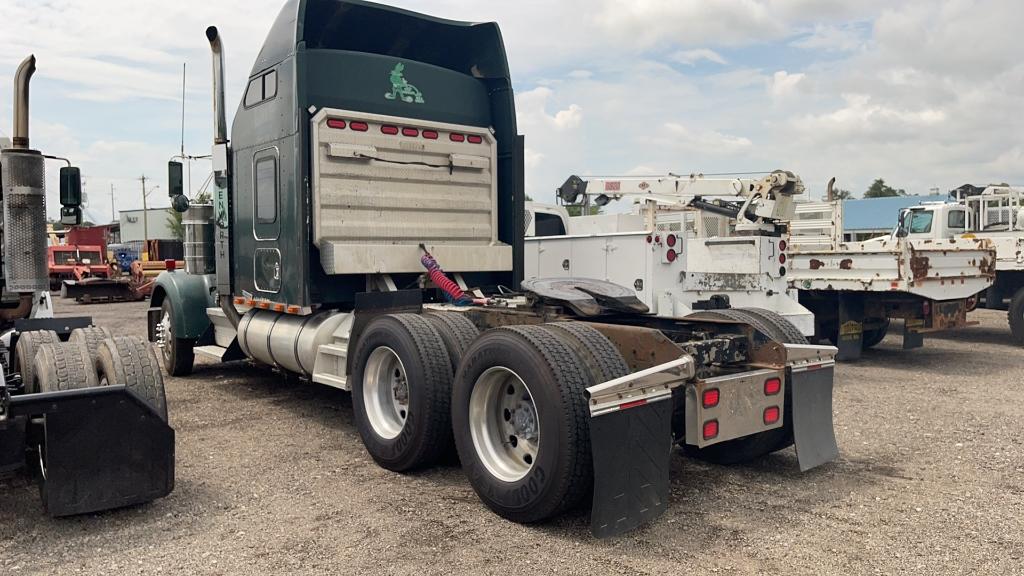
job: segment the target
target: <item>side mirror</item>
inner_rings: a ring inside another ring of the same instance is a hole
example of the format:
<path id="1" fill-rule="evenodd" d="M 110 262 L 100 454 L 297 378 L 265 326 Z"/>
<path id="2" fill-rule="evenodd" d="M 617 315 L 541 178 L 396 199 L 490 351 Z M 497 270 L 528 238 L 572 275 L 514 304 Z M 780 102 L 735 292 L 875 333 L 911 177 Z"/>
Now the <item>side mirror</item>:
<path id="1" fill-rule="evenodd" d="M 899 214 L 898 223 L 896 231 L 896 237 L 900 238 L 904 238 L 908 236 L 907 223 L 906 221 L 910 211 L 902 210 Z"/>
<path id="2" fill-rule="evenodd" d="M 81 206 L 82 202 L 82 187 L 80 169 L 77 167 L 62 167 L 60 170 L 60 203 L 67 208 L 77 208 Z"/>
<path id="3" fill-rule="evenodd" d="M 181 162 L 173 161 L 168 162 L 168 193 L 171 198 L 184 194 L 183 171 L 183 166 Z"/>

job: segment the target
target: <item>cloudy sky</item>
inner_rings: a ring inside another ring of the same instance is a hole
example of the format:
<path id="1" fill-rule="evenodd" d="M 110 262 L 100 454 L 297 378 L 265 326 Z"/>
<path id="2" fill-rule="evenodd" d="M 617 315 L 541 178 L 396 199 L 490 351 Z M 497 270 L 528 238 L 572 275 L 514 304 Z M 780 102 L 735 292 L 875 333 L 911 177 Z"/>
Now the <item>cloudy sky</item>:
<path id="1" fill-rule="evenodd" d="M 1024 182 L 1024 3 L 1019 0 L 878 1 L 800 0 L 394 0 L 395 5 L 452 19 L 497 21 L 502 26 L 515 82 L 520 131 L 527 137 L 527 190 L 536 199 L 551 199 L 553 189 L 571 174 L 734 172 L 787 168 L 802 175 L 813 196 L 820 196 L 829 177 L 859 195 L 877 176 L 911 193 L 926 194 L 930 188 L 948 189 L 963 183 Z M 33 147 L 71 158 L 82 167 L 89 199 L 87 217 L 96 221 L 110 220 L 112 184 L 115 209 L 141 208 L 141 174 L 160 184 L 149 205 L 167 205 L 165 162 L 180 149 L 182 63 L 186 63 L 185 144 L 188 154 L 207 154 L 211 135 L 209 55 L 203 32 L 208 24 L 218 24 L 226 43 L 229 110 L 234 111 L 248 71 L 282 0 L 0 0 L 0 137 L 11 135 L 11 78 L 19 59 L 32 52 L 39 58 L 31 108 Z M 198 189 L 210 171 L 207 161 L 196 161 L 192 169 L 192 187 Z"/>

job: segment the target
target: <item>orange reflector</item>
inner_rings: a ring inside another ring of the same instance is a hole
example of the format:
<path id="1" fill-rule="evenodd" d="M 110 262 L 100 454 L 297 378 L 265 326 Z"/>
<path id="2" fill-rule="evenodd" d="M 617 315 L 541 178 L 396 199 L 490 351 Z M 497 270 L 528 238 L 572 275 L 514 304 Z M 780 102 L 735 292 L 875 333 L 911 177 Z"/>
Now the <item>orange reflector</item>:
<path id="1" fill-rule="evenodd" d="M 719 432 L 719 424 L 716 418 L 712 420 L 706 421 L 703 425 L 703 439 L 708 440 L 712 439 L 718 436 Z"/>
<path id="2" fill-rule="evenodd" d="M 764 424 L 768 425 L 778 423 L 780 416 L 780 412 L 779 407 L 775 406 L 764 409 L 763 420 Z"/>
<path id="3" fill-rule="evenodd" d="M 624 410 L 644 405 L 647 403 L 647 399 L 642 399 L 634 401 L 628 402 L 619 405 L 619 410 Z"/>
<path id="4" fill-rule="evenodd" d="M 298 314 L 301 310 L 299 306 L 291 305 L 287 307 L 287 313 L 292 314 Z"/>
<path id="5" fill-rule="evenodd" d="M 242 305 L 245 303 L 245 299 L 242 297 L 235 297 L 233 302 L 237 305 Z"/>
<path id="6" fill-rule="evenodd" d="M 269 309 L 270 307 L 270 303 L 268 302 L 263 301 L 258 303 L 258 307 L 262 309 Z"/>
<path id="7" fill-rule="evenodd" d="M 255 304 L 255 300 L 251 299 L 246 299 L 246 304 L 249 306 L 254 306 Z"/>
<path id="8" fill-rule="evenodd" d="M 273 309 L 277 312 L 284 312 L 285 310 L 285 305 L 283 304 L 278 303 L 273 305 Z"/>

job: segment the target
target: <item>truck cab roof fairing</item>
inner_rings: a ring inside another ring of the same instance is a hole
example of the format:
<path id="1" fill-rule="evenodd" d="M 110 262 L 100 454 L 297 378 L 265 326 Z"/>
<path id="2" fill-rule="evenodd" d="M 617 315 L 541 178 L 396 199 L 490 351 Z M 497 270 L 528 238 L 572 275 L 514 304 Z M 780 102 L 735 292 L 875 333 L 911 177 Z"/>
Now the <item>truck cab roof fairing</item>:
<path id="1" fill-rule="evenodd" d="M 295 48 L 340 50 L 368 53 L 399 58 L 413 58 L 418 61 L 481 78 L 509 78 L 509 71 L 499 28 L 495 22 L 473 23 L 442 19 L 397 8 L 359 0 L 289 0 L 281 9 L 250 72 L 251 76 L 283 60 L 295 52 Z M 480 50 L 464 50 L 465 46 L 479 46 Z M 449 49 L 453 45 L 461 48 L 457 50 Z"/>

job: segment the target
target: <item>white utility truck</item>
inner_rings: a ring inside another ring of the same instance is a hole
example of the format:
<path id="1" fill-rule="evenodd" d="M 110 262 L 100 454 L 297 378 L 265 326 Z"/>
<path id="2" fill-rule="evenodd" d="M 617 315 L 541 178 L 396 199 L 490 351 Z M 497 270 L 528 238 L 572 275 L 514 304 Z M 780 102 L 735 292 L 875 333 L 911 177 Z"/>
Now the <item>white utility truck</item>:
<path id="1" fill-rule="evenodd" d="M 984 292 L 985 307 L 992 309 L 1008 309 L 1008 321 L 1014 340 L 1024 345 L 1024 189 L 1005 186 L 989 186 L 976 193 L 955 192 L 958 202 L 929 202 L 904 210 L 900 217 L 900 226 L 893 234 L 905 233 L 908 239 L 941 241 L 952 238 L 983 239 L 995 249 L 994 283 Z"/>
<path id="2" fill-rule="evenodd" d="M 975 296 L 992 285 L 995 274 L 995 251 L 987 241 L 975 238 L 914 238 L 903 225 L 894 234 L 860 242 L 844 242 L 842 201 L 798 203 L 791 231 L 789 282 L 800 291 L 800 302 L 815 313 L 816 336 L 837 343 L 840 359 L 858 359 L 863 349 L 877 345 L 886 336 L 892 318 L 904 319 L 903 349 L 923 346 L 923 336 L 928 333 L 968 326 L 967 314 L 977 303 Z"/>
<path id="3" fill-rule="evenodd" d="M 593 205 L 603 206 L 614 200 L 632 200 L 633 212 L 570 217 L 564 206 L 532 203 L 526 207 L 527 238 L 525 245 L 525 277 L 591 277 L 634 288 L 639 299 L 657 315 L 680 318 L 699 311 L 738 308 L 768 311 L 781 315 L 806 336 L 814 334 L 814 314 L 798 303 L 796 290 L 787 287 L 787 225 L 792 216 L 795 196 L 804 192 L 800 179 L 789 172 L 776 171 L 760 179 L 715 179 L 693 176 L 570 178 L 557 190 L 560 199 L 587 214 Z"/>

